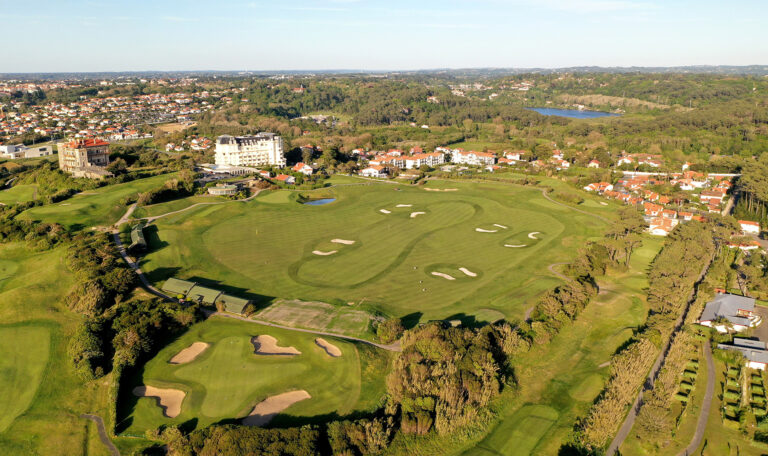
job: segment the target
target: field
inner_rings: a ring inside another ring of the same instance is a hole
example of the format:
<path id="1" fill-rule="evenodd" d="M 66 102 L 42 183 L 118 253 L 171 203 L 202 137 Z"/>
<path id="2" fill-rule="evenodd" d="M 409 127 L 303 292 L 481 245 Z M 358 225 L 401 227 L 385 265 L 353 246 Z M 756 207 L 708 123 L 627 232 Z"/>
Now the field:
<path id="1" fill-rule="evenodd" d="M 128 208 L 121 202 L 127 197 L 159 187 L 166 181 L 172 178 L 173 174 L 166 174 L 120 184 L 103 187 L 90 191 L 81 193 L 59 203 L 31 208 L 20 215 L 21 218 L 59 223 L 74 229 L 80 229 L 115 223 Z"/>
<path id="2" fill-rule="evenodd" d="M 414 319 L 459 318 L 470 324 L 480 317 L 521 318 L 541 292 L 562 282 L 548 270 L 549 265 L 570 260 L 580 245 L 601 235 L 606 222 L 544 199 L 539 189 L 506 184 L 433 181 L 426 188 L 450 191 L 426 191 L 424 187 L 358 182 L 364 185 L 344 185 L 301 194 L 307 196 L 333 196 L 337 201 L 320 207 L 298 204 L 299 193 L 286 191 L 266 192 L 250 202 L 197 207 L 156 221 L 156 232 L 149 236 L 151 251 L 143 260 L 142 268 L 156 284 L 171 276 L 195 280 L 269 302 L 276 298 L 326 302 L 346 306 L 353 303 L 361 308 Z M 608 213 L 609 209 L 582 207 L 586 211 Z M 355 243 L 332 242 L 335 238 Z"/>
<path id="3" fill-rule="evenodd" d="M 647 285 L 646 272 L 648 266 L 661 246 L 661 240 L 645 237 L 643 246 L 634 253 L 630 270 L 623 272 L 612 272 L 599 283 L 601 291 L 574 323 L 565 327 L 548 345 L 536 348 L 516 361 L 516 371 L 522 389 L 510 393 L 509 402 L 500 404 L 500 420 L 488 436 L 464 454 L 481 456 L 494 454 L 515 455 L 546 455 L 557 454 L 560 446 L 566 442 L 577 418 L 581 417 L 601 391 L 608 374 L 607 362 L 616 349 L 631 337 L 633 329 L 644 321 L 647 308 L 644 302 L 644 289 Z"/>
<path id="4" fill-rule="evenodd" d="M 22 185 L 17 185 L 5 190 L 0 190 L 0 203 L 8 205 L 23 202 L 31 201 L 34 199 L 37 192 L 37 186 L 33 184 L 26 184 Z"/>
<path id="5" fill-rule="evenodd" d="M 145 365 L 141 379 L 136 377 L 122 398 L 119 429 L 129 435 L 141 434 L 147 429 L 155 428 L 163 424 L 177 424 L 194 420 L 197 426 L 205 426 L 214 422 L 242 417 L 248 414 L 253 406 L 267 397 L 294 390 L 306 390 L 312 397 L 290 407 L 284 415 L 279 415 L 272 423 L 285 425 L 312 422 L 327 414 L 347 415 L 354 411 L 373 409 L 384 393 L 384 377 L 389 357 L 383 351 L 331 338 L 326 339 L 343 351 L 341 357 L 331 357 L 314 342 L 315 335 L 283 330 L 220 317 L 214 317 L 195 326 L 177 340 L 159 352 L 157 356 Z M 180 415 L 174 419 L 165 417 L 153 398 L 135 398 L 130 392 L 134 387 L 143 384 L 164 388 L 174 388 L 186 392 Z M 252 337 L 265 334 L 275 337 L 280 347 L 296 347 L 302 354 L 293 356 L 279 355 L 256 355 L 251 341 Z M 200 340 L 211 345 L 190 363 L 173 365 L 168 362 L 179 351 Z"/>
<path id="6" fill-rule="evenodd" d="M 78 417 L 80 413 L 96 413 L 104 416 L 107 408 L 105 383 L 84 384 L 76 377 L 66 354 L 68 338 L 80 318 L 62 306 L 59 302 L 74 281 L 62 263 L 63 248 L 41 253 L 30 253 L 21 243 L 0 244 L 0 374 L 0 411 L 0 454 L 15 455 L 37 454 L 54 455 L 82 454 L 97 455 L 107 454 L 98 439 L 95 427 Z"/>

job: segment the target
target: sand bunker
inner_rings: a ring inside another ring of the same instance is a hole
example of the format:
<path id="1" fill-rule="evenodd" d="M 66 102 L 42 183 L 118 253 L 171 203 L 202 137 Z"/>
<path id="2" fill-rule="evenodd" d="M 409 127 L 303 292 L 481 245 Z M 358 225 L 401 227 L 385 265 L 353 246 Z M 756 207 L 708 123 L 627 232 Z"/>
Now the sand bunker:
<path id="1" fill-rule="evenodd" d="M 436 192 L 442 191 L 447 192 L 452 191 L 456 191 L 459 189 L 453 188 L 440 189 L 432 188 L 426 188 L 423 190 L 430 191 L 438 191 Z"/>
<path id="2" fill-rule="evenodd" d="M 183 364 L 188 363 L 192 361 L 209 347 L 209 344 L 204 342 L 194 342 L 193 344 L 186 348 L 182 350 L 170 359 L 169 364 Z"/>
<path id="3" fill-rule="evenodd" d="M 500 224 L 494 224 L 494 226 L 495 226 L 502 229 L 508 229 L 508 227 Z"/>
<path id="4" fill-rule="evenodd" d="M 487 233 L 495 233 L 499 230 L 488 230 L 480 228 L 476 228 L 477 233 L 478 232 Z"/>
<path id="5" fill-rule="evenodd" d="M 532 232 L 528 234 L 528 238 L 536 240 L 538 240 L 539 239 L 535 236 L 538 234 L 540 234 L 540 232 Z"/>
<path id="6" fill-rule="evenodd" d="M 391 211 L 384 209 L 380 209 L 380 212 L 386 214 L 390 214 L 391 212 Z"/>
<path id="7" fill-rule="evenodd" d="M 313 250 L 312 254 L 323 256 L 333 255 L 333 254 L 337 253 L 337 250 L 327 251 Z"/>
<path id="8" fill-rule="evenodd" d="M 466 275 L 471 277 L 475 277 L 478 275 L 464 267 L 460 267 L 459 270 L 460 271 Z"/>
<path id="9" fill-rule="evenodd" d="M 316 338 L 315 343 L 326 351 L 327 354 L 333 357 L 338 357 L 342 356 L 341 350 L 336 346 L 328 342 L 322 338 Z"/>
<path id="10" fill-rule="evenodd" d="M 247 417 L 242 420 L 242 424 L 248 426 L 262 426 L 268 424 L 276 415 L 294 404 L 303 400 L 311 398 L 310 394 L 304 390 L 297 390 L 269 397 L 256 405 Z"/>
<path id="11" fill-rule="evenodd" d="M 604 206 L 608 206 L 608 203 L 604 202 L 599 202 L 599 204 Z"/>
<path id="12" fill-rule="evenodd" d="M 302 353 L 294 347 L 291 346 L 287 347 L 282 347 L 277 344 L 277 339 L 269 335 L 260 335 L 251 338 L 251 343 L 253 344 L 255 353 L 259 355 L 298 355 Z"/>
<path id="13" fill-rule="evenodd" d="M 420 215 L 427 214 L 424 212 L 413 212 L 410 214 L 410 218 L 414 218 Z"/>
<path id="14" fill-rule="evenodd" d="M 435 276 L 444 278 L 448 280 L 455 280 L 455 278 L 447 274 L 442 273 L 438 272 L 432 272 L 431 274 Z"/>
<path id="15" fill-rule="evenodd" d="M 401 208 L 412 207 L 412 204 L 400 204 L 396 205 L 397 208 Z"/>
<path id="16" fill-rule="evenodd" d="M 525 247 L 528 246 L 524 244 L 522 245 L 518 245 L 504 244 L 504 247 L 513 248 L 518 248 Z"/>
<path id="17" fill-rule="evenodd" d="M 181 411 L 181 406 L 186 393 L 180 390 L 172 389 L 163 389 L 145 385 L 136 387 L 132 390 L 134 395 L 140 397 L 153 397 L 157 399 L 158 404 L 163 410 L 164 416 L 171 418 L 177 417 Z"/>
<path id="18" fill-rule="evenodd" d="M 351 245 L 355 243 L 355 241 L 353 240 L 335 239 L 331 240 L 332 243 L 336 243 L 340 244 Z"/>

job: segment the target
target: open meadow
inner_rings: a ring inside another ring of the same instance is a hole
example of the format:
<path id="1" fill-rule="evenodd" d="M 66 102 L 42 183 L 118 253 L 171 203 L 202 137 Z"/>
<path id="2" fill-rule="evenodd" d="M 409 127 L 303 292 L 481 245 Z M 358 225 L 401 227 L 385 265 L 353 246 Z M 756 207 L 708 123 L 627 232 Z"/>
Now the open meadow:
<path id="1" fill-rule="evenodd" d="M 500 183 L 430 181 L 425 187 L 356 181 L 357 185 L 341 185 L 312 192 L 267 191 L 250 202 L 200 206 L 157 220 L 149 230 L 150 253 L 143 258 L 141 267 L 157 285 L 170 276 L 202 282 L 267 303 L 276 298 L 320 301 L 419 320 L 457 318 L 469 323 L 522 317 L 541 292 L 563 282 L 549 268 L 572 258 L 579 246 L 600 236 L 607 223 L 597 217 L 545 199 L 540 189 Z M 315 206 L 300 204 L 300 198 L 336 198 L 332 203 Z M 601 206 L 586 209 L 607 213 Z"/>
<path id="2" fill-rule="evenodd" d="M 292 425 L 317 421 L 329 416 L 344 416 L 356 411 L 368 411 L 375 408 L 384 394 L 384 379 L 389 360 L 389 353 L 363 344 L 356 344 L 333 338 L 326 339 L 338 352 L 319 346 L 315 335 L 283 330 L 222 317 L 213 317 L 197 325 L 158 353 L 132 381 L 128 380 L 120 401 L 118 431 L 128 435 L 142 435 L 144 431 L 166 424 L 192 423 L 199 427 L 222 421 L 238 422 L 250 413 L 255 405 L 270 397 L 294 391 L 305 391 L 310 396 L 292 405 L 274 419 L 273 424 Z M 136 397 L 132 389 L 143 386 L 176 391 L 182 399 L 175 412 L 159 407 L 155 397 Z M 204 350 L 181 362 L 174 356 L 197 342 Z"/>

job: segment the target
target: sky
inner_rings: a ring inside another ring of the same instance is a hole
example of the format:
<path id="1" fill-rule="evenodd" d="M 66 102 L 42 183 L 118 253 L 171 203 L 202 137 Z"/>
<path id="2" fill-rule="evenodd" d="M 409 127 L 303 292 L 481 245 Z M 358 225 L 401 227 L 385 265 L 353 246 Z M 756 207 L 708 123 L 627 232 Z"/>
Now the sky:
<path id="1" fill-rule="evenodd" d="M 370 70 L 401 70 L 486 67 L 551 68 L 574 66 L 655 66 L 768 64 L 768 9 L 765 0 L 317 0 L 152 0 L 117 1 L 109 0 L 0 0 L 0 22 L 5 30 L 0 40 L 0 73 L 45 72 L 224 70 L 248 71 L 353 69 Z"/>

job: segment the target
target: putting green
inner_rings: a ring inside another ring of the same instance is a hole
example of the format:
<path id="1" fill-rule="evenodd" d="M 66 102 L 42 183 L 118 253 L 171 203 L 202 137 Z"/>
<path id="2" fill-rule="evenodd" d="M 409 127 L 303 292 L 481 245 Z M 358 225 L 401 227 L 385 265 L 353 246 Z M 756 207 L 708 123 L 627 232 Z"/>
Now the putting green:
<path id="1" fill-rule="evenodd" d="M 342 357 L 330 357 L 314 342 L 316 335 L 283 330 L 220 317 L 214 317 L 195 326 L 176 341 L 159 352 L 157 356 L 146 364 L 142 377 L 135 379 L 121 399 L 121 415 L 131 417 L 123 423 L 130 424 L 125 431 L 132 434 L 154 428 L 163 424 L 180 423 L 196 418 L 200 427 L 225 419 L 241 418 L 249 413 L 254 405 L 270 396 L 296 390 L 306 390 L 312 397 L 290 407 L 275 423 L 307 418 L 330 413 L 346 415 L 363 406 L 360 389 L 365 385 L 367 398 L 373 394 L 377 400 L 384 392 L 383 373 L 378 373 L 364 381 L 361 375 L 361 356 L 355 344 L 332 338 L 326 338 L 343 352 Z M 164 417 L 154 398 L 134 398 L 129 391 L 141 384 L 162 388 L 180 389 L 186 393 L 179 416 L 173 419 Z M 301 355 L 260 355 L 255 353 L 251 338 L 258 335 L 269 335 L 275 337 L 280 347 L 294 347 L 300 351 Z M 176 354 L 193 343 L 201 341 L 210 344 L 209 348 L 190 363 L 178 365 L 167 362 Z"/>
<path id="2" fill-rule="evenodd" d="M 157 220 L 158 233 L 141 267 L 157 285 L 168 277 L 209 279 L 267 297 L 341 303 L 357 302 L 392 315 L 402 316 L 421 312 L 421 319 L 444 318 L 460 313 L 470 315 L 482 308 L 497 309 L 509 318 L 520 317 L 540 293 L 562 282 L 546 269 L 549 264 L 571 260 L 577 246 L 600 235 L 606 223 L 544 199 L 539 189 L 496 183 L 430 182 L 429 187 L 442 185 L 457 191 L 427 191 L 418 187 L 377 184 L 323 189 L 323 195 L 337 198 L 333 205 L 309 206 L 298 203 L 294 192 L 274 191 L 248 202 L 199 207 Z M 430 274 L 443 272 L 456 278 L 452 281 Z M 504 243 L 526 244 L 526 248 L 506 248 Z M 333 239 L 353 240 L 354 244 L 332 243 Z M 452 272 L 436 271 L 435 267 L 449 265 Z M 463 267 L 478 275 L 473 277 L 457 270 Z"/>
<path id="3" fill-rule="evenodd" d="M 47 327 L 26 324 L 22 325 L 0 327 L 0 393 L 0 411 L 0 434 L 4 431 L 9 425 L 31 405 L 41 381 L 43 372 L 48 360 L 50 348 L 50 331 Z"/>

